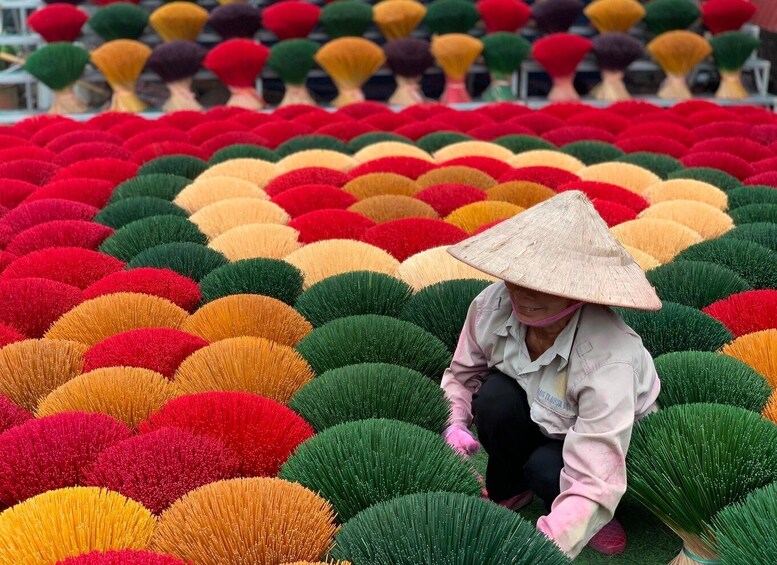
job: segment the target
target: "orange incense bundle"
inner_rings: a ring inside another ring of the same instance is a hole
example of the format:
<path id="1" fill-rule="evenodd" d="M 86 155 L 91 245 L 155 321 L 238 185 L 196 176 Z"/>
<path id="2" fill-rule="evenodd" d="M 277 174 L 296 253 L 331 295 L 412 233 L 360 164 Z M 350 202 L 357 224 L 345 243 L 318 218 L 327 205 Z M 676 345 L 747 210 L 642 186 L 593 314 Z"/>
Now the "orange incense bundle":
<path id="1" fill-rule="evenodd" d="M 514 33 L 524 26 L 531 16 L 531 10 L 525 3 L 518 0 L 481 0 L 477 2 L 476 6 L 485 25 L 487 33 L 504 32 Z"/>
<path id="2" fill-rule="evenodd" d="M 322 46 L 315 55 L 315 61 L 330 75 L 338 90 L 338 96 L 331 102 L 334 106 L 339 107 L 366 100 L 361 89 L 363 85 L 385 62 L 385 56 L 382 49 L 373 42 L 362 38 L 352 37 L 343 37 L 329 42 Z"/>
<path id="3" fill-rule="evenodd" d="M 658 90 L 659 98 L 676 99 L 690 99 L 692 95 L 686 80 L 686 75 L 698 64 L 712 53 L 712 46 L 699 35 L 685 30 L 676 30 L 663 33 L 654 39 L 647 45 L 647 49 L 650 54 L 668 75 Z"/>
<path id="4" fill-rule="evenodd" d="M 375 5 L 373 12 L 373 20 L 385 38 L 389 41 L 402 38 L 409 37 L 425 17 L 427 10 L 423 4 L 415 0 L 384 0 Z"/>
<path id="5" fill-rule="evenodd" d="M 46 6 L 36 10 L 28 16 L 27 21 L 30 28 L 41 36 L 48 43 L 64 41 L 73 42 L 81 35 L 81 31 L 89 16 L 85 12 L 70 4 L 62 4 L 58 3 Z"/>
<path id="6" fill-rule="evenodd" d="M 163 5 L 154 11 L 149 18 L 149 24 L 165 42 L 177 40 L 184 40 L 195 41 L 202 31 L 208 19 L 208 11 L 192 2 L 182 1 L 175 1 Z"/>
<path id="7" fill-rule="evenodd" d="M 248 39 L 231 39 L 216 46 L 205 56 L 204 67 L 213 72 L 227 87 L 232 94 L 226 105 L 250 109 L 262 109 L 265 105 L 264 101 L 256 89 L 256 82 L 265 65 L 270 53 L 267 47 Z"/>
<path id="8" fill-rule="evenodd" d="M 555 33 L 536 41 L 532 47 L 532 56 L 546 71 L 554 83 L 547 98 L 552 101 L 574 101 L 580 98 L 574 87 L 574 79 L 577 66 L 593 47 L 591 41 L 580 36 L 567 33 Z"/>
<path id="9" fill-rule="evenodd" d="M 107 42 L 92 52 L 91 57 L 92 62 L 102 72 L 113 91 L 110 110 L 121 112 L 139 112 L 145 109 L 145 104 L 135 95 L 135 84 L 151 54 L 151 48 L 137 41 L 121 39 Z"/>
<path id="10" fill-rule="evenodd" d="M 445 88 L 440 100 L 442 104 L 464 103 L 472 100 L 466 89 L 465 78 L 471 66 L 480 55 L 483 49 L 483 45 L 481 41 L 466 34 L 452 33 L 433 36 L 431 50 L 434 57 L 446 77 Z"/>
<path id="11" fill-rule="evenodd" d="M 584 12 L 593 25 L 600 33 L 619 32 L 626 33 L 641 20 L 646 16 L 646 9 L 636 0 L 597 0 L 586 7 Z"/>
<path id="12" fill-rule="evenodd" d="M 265 9 L 262 13 L 262 20 L 265 27 L 272 32 L 281 40 L 307 37 L 315 27 L 319 21 L 321 9 L 317 6 L 311 3 L 298 0 L 289 0 L 283 2 L 279 2 Z"/>

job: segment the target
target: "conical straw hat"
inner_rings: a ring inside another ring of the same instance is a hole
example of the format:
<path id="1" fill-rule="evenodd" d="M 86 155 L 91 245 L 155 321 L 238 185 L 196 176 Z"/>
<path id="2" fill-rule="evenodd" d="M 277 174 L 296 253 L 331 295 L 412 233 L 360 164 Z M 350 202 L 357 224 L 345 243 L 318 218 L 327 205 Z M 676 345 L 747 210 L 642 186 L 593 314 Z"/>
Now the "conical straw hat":
<path id="1" fill-rule="evenodd" d="M 449 253 L 461 261 L 477 269 L 511 283 L 538 291 L 591 303 L 648 310 L 659 310 L 662 304 L 643 271 L 623 247 L 616 241 L 588 198 L 580 191 L 567 191 L 543 202 L 492 228 L 449 248 Z"/>

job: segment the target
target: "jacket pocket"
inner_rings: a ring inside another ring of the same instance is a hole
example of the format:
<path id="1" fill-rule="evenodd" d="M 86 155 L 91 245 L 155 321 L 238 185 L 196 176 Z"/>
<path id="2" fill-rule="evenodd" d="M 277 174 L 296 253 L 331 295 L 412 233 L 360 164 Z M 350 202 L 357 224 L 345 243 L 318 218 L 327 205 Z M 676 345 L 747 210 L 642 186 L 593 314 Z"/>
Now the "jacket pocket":
<path id="1" fill-rule="evenodd" d="M 552 400 L 542 398 L 541 390 L 533 401 L 530 410 L 532 420 L 546 430 L 549 434 L 562 436 L 566 434 L 571 427 L 576 423 L 577 416 L 571 409 L 569 410 L 562 406 L 554 406 Z"/>

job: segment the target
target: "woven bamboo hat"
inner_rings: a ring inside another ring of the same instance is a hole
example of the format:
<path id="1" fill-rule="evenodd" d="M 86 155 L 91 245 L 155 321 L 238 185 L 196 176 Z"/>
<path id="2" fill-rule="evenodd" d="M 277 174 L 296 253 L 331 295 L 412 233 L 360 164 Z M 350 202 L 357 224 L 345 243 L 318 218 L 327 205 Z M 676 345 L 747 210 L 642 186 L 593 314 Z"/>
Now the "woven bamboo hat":
<path id="1" fill-rule="evenodd" d="M 567 191 L 543 202 L 479 234 L 449 248 L 449 253 L 461 261 L 481 271 L 514 284 L 541 292 L 591 303 L 647 310 L 659 310 L 663 304 L 640 267 L 609 231 L 608 227 L 585 195 L 578 191 Z"/>

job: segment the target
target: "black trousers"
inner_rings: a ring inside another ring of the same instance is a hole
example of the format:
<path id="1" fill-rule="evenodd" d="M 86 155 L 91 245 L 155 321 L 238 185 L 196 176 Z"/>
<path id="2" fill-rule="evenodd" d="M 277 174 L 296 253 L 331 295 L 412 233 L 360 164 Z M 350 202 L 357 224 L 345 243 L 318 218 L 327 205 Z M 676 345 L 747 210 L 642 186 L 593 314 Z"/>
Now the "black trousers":
<path id="1" fill-rule="evenodd" d="M 562 455 L 563 441 L 546 438 L 530 417 L 530 409 L 525 391 L 515 380 L 495 370 L 487 378 L 473 400 L 474 420 L 479 440 L 488 455 L 486 482 L 489 498 L 495 501 L 502 501 L 530 489 L 543 500 L 548 510 L 560 491 L 560 473 L 564 465 Z"/>

